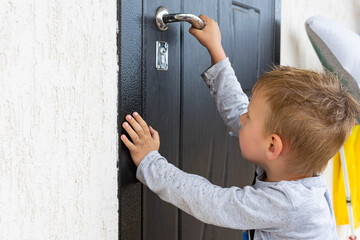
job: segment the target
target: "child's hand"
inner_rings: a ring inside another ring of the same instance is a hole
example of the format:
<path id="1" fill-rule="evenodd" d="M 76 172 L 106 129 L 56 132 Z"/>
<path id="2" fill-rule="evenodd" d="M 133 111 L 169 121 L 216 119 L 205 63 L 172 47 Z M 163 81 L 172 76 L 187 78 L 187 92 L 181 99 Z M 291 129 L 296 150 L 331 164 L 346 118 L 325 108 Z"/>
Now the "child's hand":
<path id="1" fill-rule="evenodd" d="M 130 151 L 131 156 L 136 166 L 138 166 L 144 157 L 150 152 L 154 150 L 159 151 L 160 141 L 158 132 L 154 130 L 151 126 L 148 126 L 144 120 L 140 116 L 138 113 L 134 112 L 132 117 L 131 115 L 127 115 L 125 119 L 129 122 L 124 122 L 123 125 L 124 128 L 132 139 L 132 143 L 124 134 L 120 137 L 122 141 Z"/>
<path id="2" fill-rule="evenodd" d="M 227 57 L 226 56 L 221 44 L 221 35 L 219 27 L 217 23 L 212 19 L 204 15 L 200 15 L 199 18 L 203 20 L 206 24 L 205 28 L 201 30 L 191 27 L 189 31 L 203 46 L 207 48 L 211 56 L 212 60 L 212 65 L 213 65 L 222 60 Z"/>
<path id="3" fill-rule="evenodd" d="M 204 15 L 200 15 L 199 18 L 205 22 L 206 26 L 201 30 L 197 29 L 193 27 L 190 28 L 189 31 L 194 37 L 198 39 L 198 40 L 202 45 L 208 49 L 218 48 L 221 47 L 221 35 L 219 27 L 217 23 L 212 19 Z"/>

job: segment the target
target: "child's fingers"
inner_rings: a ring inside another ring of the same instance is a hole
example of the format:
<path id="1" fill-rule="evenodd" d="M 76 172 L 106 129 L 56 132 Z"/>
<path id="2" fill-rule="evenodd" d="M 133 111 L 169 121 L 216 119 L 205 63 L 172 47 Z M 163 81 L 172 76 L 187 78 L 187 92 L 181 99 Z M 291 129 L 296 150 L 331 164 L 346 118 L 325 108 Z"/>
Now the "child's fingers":
<path id="1" fill-rule="evenodd" d="M 155 140 L 157 142 L 159 142 L 160 141 L 158 132 L 155 130 L 150 126 L 149 125 L 149 130 L 151 135 L 154 141 Z"/>
<path id="2" fill-rule="evenodd" d="M 121 134 L 121 139 L 122 141 L 129 150 L 133 150 L 135 147 L 135 145 L 123 134 L 122 136 Z"/>
<path id="3" fill-rule="evenodd" d="M 144 132 L 142 128 L 138 122 L 130 115 L 128 115 L 127 114 L 126 119 L 130 124 L 135 131 L 137 135 L 142 136 Z"/>
<path id="4" fill-rule="evenodd" d="M 206 22 L 210 20 L 211 18 L 205 15 L 201 14 L 200 16 L 199 14 L 199 18 L 203 21 Z"/>
<path id="5" fill-rule="evenodd" d="M 195 38 L 202 30 L 197 29 L 193 27 L 190 27 L 189 29 L 189 33 L 193 35 Z"/>
<path id="6" fill-rule="evenodd" d="M 154 135 L 156 131 L 157 130 L 155 130 L 150 126 L 149 125 L 149 130 L 151 135 Z"/>
<path id="7" fill-rule="evenodd" d="M 190 27 L 189 29 L 189 33 L 196 37 L 199 33 L 200 34 L 203 30 L 204 29 L 200 30 L 193 27 Z M 199 17 L 205 24 L 206 27 L 207 22 L 212 19 L 210 18 L 205 15 L 201 15 L 203 14 L 199 15 Z"/>
<path id="8" fill-rule="evenodd" d="M 212 24 L 214 21 L 213 19 L 205 15 L 200 15 L 199 18 L 204 22 L 205 26 L 205 28 L 208 24 Z"/>
<path id="9" fill-rule="evenodd" d="M 134 142 L 138 140 L 139 138 L 139 136 L 137 134 L 130 125 L 126 122 L 124 122 L 123 125 L 123 127 L 129 135 Z"/>
<path id="10" fill-rule="evenodd" d="M 145 133 L 148 133 L 149 131 L 147 123 L 146 123 L 140 115 L 136 112 L 134 112 L 133 115 L 135 119 L 140 125 L 143 129 Z"/>

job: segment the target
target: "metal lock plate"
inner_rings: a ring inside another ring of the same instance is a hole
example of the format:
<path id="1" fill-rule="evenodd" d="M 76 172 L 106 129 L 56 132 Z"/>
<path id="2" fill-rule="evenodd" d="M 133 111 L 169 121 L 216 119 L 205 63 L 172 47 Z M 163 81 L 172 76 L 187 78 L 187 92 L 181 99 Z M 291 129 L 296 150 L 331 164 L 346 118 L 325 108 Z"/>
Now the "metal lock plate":
<path id="1" fill-rule="evenodd" d="M 164 41 L 157 41 L 156 44 L 156 68 L 157 70 L 166 71 L 168 70 L 168 43 Z"/>

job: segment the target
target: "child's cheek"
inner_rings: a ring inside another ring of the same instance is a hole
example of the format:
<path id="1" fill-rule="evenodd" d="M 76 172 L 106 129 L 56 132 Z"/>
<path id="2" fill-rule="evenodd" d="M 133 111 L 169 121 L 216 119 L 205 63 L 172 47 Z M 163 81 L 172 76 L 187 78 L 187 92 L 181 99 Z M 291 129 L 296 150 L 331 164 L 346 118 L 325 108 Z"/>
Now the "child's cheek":
<path id="1" fill-rule="evenodd" d="M 251 137 L 252 136 L 248 134 L 249 129 L 248 126 L 245 125 L 244 128 L 243 126 L 239 132 L 239 144 L 241 152 L 241 156 L 242 155 L 244 159 L 249 160 L 251 153 L 250 149 L 249 149 L 251 141 L 249 141 L 249 137 Z"/>
<path id="2" fill-rule="evenodd" d="M 239 145 L 242 153 L 245 149 L 244 148 L 244 147 L 246 139 L 245 140 L 244 134 L 244 130 L 242 127 L 241 130 L 239 132 Z"/>

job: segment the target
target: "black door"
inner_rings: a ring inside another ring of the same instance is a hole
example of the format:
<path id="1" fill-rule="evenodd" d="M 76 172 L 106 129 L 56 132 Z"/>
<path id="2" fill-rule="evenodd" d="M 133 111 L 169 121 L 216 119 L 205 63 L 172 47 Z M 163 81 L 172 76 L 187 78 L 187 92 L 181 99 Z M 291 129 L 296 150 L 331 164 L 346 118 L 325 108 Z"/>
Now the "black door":
<path id="1" fill-rule="evenodd" d="M 161 140 L 160 153 L 170 162 L 187 172 L 197 174 L 205 177 L 215 184 L 225 187 L 237 186 L 241 187 L 251 184 L 255 167 L 241 157 L 237 138 L 229 134 L 219 114 L 207 88 L 200 75 L 210 64 L 210 58 L 207 52 L 188 31 L 190 25 L 186 23 L 172 23 L 164 33 L 158 30 L 154 20 L 156 9 L 160 6 L 166 7 L 170 13 L 179 13 L 204 14 L 218 21 L 222 34 L 222 42 L 226 53 L 246 94 L 250 96 L 251 89 L 257 78 L 273 64 L 278 63 L 279 51 L 279 1 L 270 1 L 191 0 L 162 0 L 142 1 L 119 1 L 119 63 L 120 67 L 119 80 L 119 132 L 123 132 L 120 127 L 125 115 L 133 111 L 137 111 L 144 116 L 149 125 L 159 131 Z M 119 149 L 119 201 L 120 205 L 119 224 L 119 235 L 121 239 L 242 239 L 242 232 L 204 224 L 160 199 L 135 179 L 135 170 L 125 146 L 121 145 Z M 157 41 L 166 41 L 169 47 L 168 56 L 168 71 L 157 71 L 155 47 Z"/>

